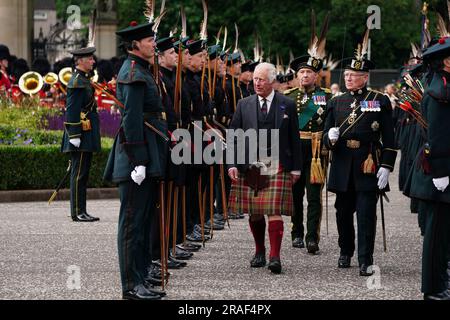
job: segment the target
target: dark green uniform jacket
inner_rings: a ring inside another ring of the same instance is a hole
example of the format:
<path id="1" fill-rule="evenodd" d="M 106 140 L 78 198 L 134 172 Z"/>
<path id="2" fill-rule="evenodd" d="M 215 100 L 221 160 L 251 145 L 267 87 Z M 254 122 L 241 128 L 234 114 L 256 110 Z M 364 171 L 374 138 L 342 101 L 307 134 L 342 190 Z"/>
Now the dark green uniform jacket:
<path id="1" fill-rule="evenodd" d="M 89 152 L 98 152 L 101 148 L 99 117 L 97 111 L 97 105 L 95 99 L 95 92 L 90 82 L 88 75 L 76 69 L 75 70 L 67 86 L 66 114 L 65 129 L 63 137 L 61 152 L 68 152 L 76 151 Z M 84 113 L 86 119 L 90 121 L 91 130 L 83 130 L 81 120 L 81 113 Z M 79 149 L 68 142 L 74 138 L 81 138 L 81 144 Z"/>
<path id="2" fill-rule="evenodd" d="M 146 125 L 144 121 L 155 127 L 167 136 L 167 122 L 162 119 L 163 107 L 157 85 L 151 73 L 148 62 L 140 58 L 130 54 L 120 70 L 117 81 L 117 97 L 124 105 L 125 109 L 120 108 L 122 119 L 120 130 L 115 139 L 114 144 L 107 163 L 104 176 L 105 180 L 116 182 L 131 180 L 130 174 L 135 167 L 141 165 L 146 166 L 146 177 L 164 177 L 168 146 L 166 141 Z"/>
<path id="3" fill-rule="evenodd" d="M 423 115 L 428 123 L 429 128 L 426 135 L 426 139 L 428 144 L 429 156 L 424 156 L 424 147 L 420 148 L 405 185 L 405 189 L 404 194 L 410 197 L 426 200 L 450 203 L 450 187 L 443 192 L 437 190 L 432 181 L 433 178 L 437 178 L 450 176 L 450 127 L 449 123 L 450 117 L 450 74 L 443 72 L 437 73 L 433 76 L 430 84 L 425 91 L 421 106 Z"/>

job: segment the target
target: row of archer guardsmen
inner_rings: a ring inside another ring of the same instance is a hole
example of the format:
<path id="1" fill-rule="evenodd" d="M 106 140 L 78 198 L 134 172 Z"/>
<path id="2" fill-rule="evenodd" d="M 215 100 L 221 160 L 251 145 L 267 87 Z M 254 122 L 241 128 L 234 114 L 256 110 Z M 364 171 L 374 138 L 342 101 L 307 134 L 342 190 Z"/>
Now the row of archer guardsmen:
<path id="1" fill-rule="evenodd" d="M 71 58 L 66 58 L 56 62 L 52 70 L 50 62 L 45 58 L 36 58 L 30 68 L 26 60 L 11 55 L 7 46 L 0 44 L 1 73 L 0 78 L 0 91 L 2 95 L 9 98 L 13 104 L 19 105 L 26 96 L 39 97 L 41 106 L 56 107 L 63 109 L 65 105 L 66 87 L 73 70 L 73 63 Z M 96 63 L 94 67 L 93 81 L 108 87 L 111 93 L 115 93 L 115 80 L 125 57 L 114 57 L 108 60 L 104 59 L 99 60 L 94 56 Z M 274 86 L 275 90 L 281 92 L 298 86 L 297 80 L 292 69 L 287 67 L 286 71 L 277 56 L 277 77 Z M 328 59 L 325 64 L 317 79 L 317 85 L 330 88 L 330 71 L 336 66 L 334 61 Z M 112 100 L 99 90 L 95 90 L 98 109 L 105 109 L 114 112 L 118 111 Z M 246 59 L 241 55 L 243 66 L 242 71 L 239 75 L 239 87 L 244 91 L 252 87 L 251 78 L 246 71 L 246 65 L 252 61 Z M 333 95 L 340 93 L 338 84 L 332 84 L 331 88 Z M 219 67 L 218 73 L 221 77 L 227 73 L 222 63 Z"/>
<path id="2" fill-rule="evenodd" d="M 144 127 L 169 141 L 170 132 L 180 127 L 194 130 L 194 121 L 202 121 L 204 128 L 213 128 L 224 135 L 236 110 L 238 101 L 254 94 L 253 72 L 262 59 L 262 51 L 255 52 L 255 60 L 246 60 L 237 45 L 232 53 L 225 50 L 226 45 L 217 43 L 208 47 L 206 39 L 202 38 L 193 40 L 183 34 L 179 40 L 172 36 L 157 38 L 156 49 L 143 41 L 157 33 L 151 25 L 142 25 L 132 22 L 128 28 L 117 33 L 123 39 L 123 48 L 129 55 L 118 75 L 117 96 L 108 88 L 89 79 L 95 48 L 89 46 L 72 52 L 76 67 L 68 86 L 66 134 L 63 143 L 63 151 L 70 152 L 72 157 L 71 200 L 71 216 L 74 221 L 91 222 L 100 220 L 87 213 L 85 192 L 91 154 L 99 148 L 99 141 L 89 142 L 99 125 L 98 119 L 90 118 L 96 111 L 89 94 L 85 97 L 82 92 L 92 92 L 91 87 L 102 92 L 124 110 L 124 118 L 117 142 L 122 145 L 116 153 L 114 146 L 105 171 L 105 179 L 119 184 L 122 205 L 119 221 L 119 257 L 122 262 L 135 258 L 121 256 L 133 252 L 127 247 L 134 245 L 127 238 L 125 225 L 134 222 L 126 221 L 129 209 L 141 213 L 159 202 L 160 214 L 151 213 L 152 218 L 151 232 L 144 226 L 139 226 L 139 232 L 152 239 L 152 262 L 146 275 L 146 282 L 155 285 L 164 283 L 165 272 L 161 272 L 159 266 L 178 268 L 186 264 L 179 259 L 188 259 L 200 247 L 192 242 L 204 242 L 212 237 L 213 231 L 223 229 L 228 218 L 244 218 L 243 212 L 230 212 L 227 206 L 232 182 L 221 165 L 175 165 L 168 159 L 160 158 L 167 151 L 144 131 L 144 137 L 140 137 L 141 116 L 130 110 L 143 104 Z M 278 91 L 301 86 L 295 81 L 305 76 L 295 77 L 295 73 L 301 69 L 311 70 L 318 78 L 324 64 L 308 65 L 309 56 L 304 56 L 291 61 L 292 73 L 279 76 L 273 87 Z M 164 166 L 166 184 L 160 187 L 167 199 L 155 199 L 156 193 L 153 182 L 144 176 L 161 171 Z M 130 266 L 121 264 L 123 291 L 135 298 L 140 294 L 128 292 L 141 289 L 132 286 L 140 280 L 131 281 L 126 275 Z M 298 99 L 298 108 L 312 101 L 315 109 L 325 107 L 325 93 L 317 86 L 321 91 L 303 102 Z M 292 239 L 302 238 L 303 218 L 296 217 L 296 232 Z M 318 251 L 318 239 L 313 238 L 308 245 L 308 252 L 313 253 Z M 147 87 L 144 94 L 124 92 L 128 90 L 137 90 L 139 83 L 146 83 Z M 147 149 L 153 151 L 146 155 L 140 152 L 139 144 L 148 144 Z M 157 119 L 167 123 L 168 131 L 158 128 Z M 162 101 L 162 112 L 146 112 L 146 108 L 157 109 Z M 128 165 L 134 165 L 131 176 L 133 181 L 129 184 Z M 302 90 L 297 94 L 304 96 L 311 94 Z M 170 255 L 161 254 L 171 246 Z M 141 157 L 151 157 L 149 161 L 140 161 Z M 321 119 L 326 115 L 319 111 L 317 115 Z M 136 56 L 134 52 L 139 53 L 146 58 Z M 127 162 L 126 168 L 118 163 Z M 146 70 L 152 70 L 150 78 Z M 316 77 L 311 85 L 315 88 Z M 149 184 L 143 189 L 142 183 Z M 154 91 L 153 82 L 158 89 Z M 304 183 L 298 186 L 304 189 Z M 133 194 L 140 193 L 139 198 Z M 326 93 L 331 94 L 328 88 Z"/>

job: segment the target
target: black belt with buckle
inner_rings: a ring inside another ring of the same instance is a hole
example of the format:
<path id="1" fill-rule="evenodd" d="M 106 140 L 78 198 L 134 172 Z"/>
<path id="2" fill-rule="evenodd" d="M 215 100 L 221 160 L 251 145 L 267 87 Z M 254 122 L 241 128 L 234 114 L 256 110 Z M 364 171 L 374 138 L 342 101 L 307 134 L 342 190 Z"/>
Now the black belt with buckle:
<path id="1" fill-rule="evenodd" d="M 346 140 L 346 144 L 347 148 L 353 149 L 357 149 L 360 148 L 361 144 L 361 142 L 357 140 Z"/>

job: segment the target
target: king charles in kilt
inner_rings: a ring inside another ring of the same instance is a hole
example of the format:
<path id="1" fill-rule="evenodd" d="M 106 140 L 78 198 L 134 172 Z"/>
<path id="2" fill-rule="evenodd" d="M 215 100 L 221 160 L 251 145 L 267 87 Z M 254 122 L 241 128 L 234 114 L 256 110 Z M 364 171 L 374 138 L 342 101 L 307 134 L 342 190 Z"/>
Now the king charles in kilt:
<path id="1" fill-rule="evenodd" d="M 264 215 L 268 216 L 268 229 L 270 241 L 269 268 L 272 273 L 281 273 L 280 251 L 284 229 L 282 215 L 291 215 L 293 210 L 292 189 L 292 184 L 300 178 L 301 158 L 300 140 L 298 134 L 298 120 L 294 101 L 274 91 L 273 85 L 276 75 L 276 67 L 268 63 L 261 63 L 255 69 L 253 79 L 256 94 L 240 100 L 230 125 L 230 129 L 234 130 L 241 129 L 245 132 L 255 130 L 259 132 L 257 147 L 260 156 L 263 148 L 266 144 L 270 163 L 264 161 L 268 159 L 259 158 L 258 162 L 270 167 L 269 172 L 263 172 L 256 162 L 251 162 L 252 156 L 248 143 L 245 144 L 245 159 L 244 164 L 238 163 L 238 156 L 234 154 L 232 160 L 227 153 L 228 168 L 228 174 L 233 182 L 229 201 L 230 211 L 235 212 L 245 212 L 250 214 L 249 224 L 255 241 L 256 251 L 251 263 L 251 267 L 264 267 L 266 263 L 265 234 L 266 223 Z M 265 144 L 260 133 L 265 128 L 268 138 L 273 130 L 279 130 L 278 140 Z M 275 143 L 279 149 L 279 159 L 270 154 Z M 242 143 L 243 138 L 238 140 L 228 141 L 228 145 L 232 143 L 237 151 L 237 143 Z"/>

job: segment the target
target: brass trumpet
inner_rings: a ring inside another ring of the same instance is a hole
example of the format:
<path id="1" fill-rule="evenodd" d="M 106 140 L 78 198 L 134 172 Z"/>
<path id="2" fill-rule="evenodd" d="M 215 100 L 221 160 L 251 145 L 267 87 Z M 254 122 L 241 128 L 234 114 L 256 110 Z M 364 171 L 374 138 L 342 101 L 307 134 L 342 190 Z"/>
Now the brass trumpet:
<path id="1" fill-rule="evenodd" d="M 22 92 L 31 96 L 32 95 L 38 93 L 42 88 L 44 84 L 44 82 L 43 78 L 39 73 L 32 71 L 31 71 L 22 75 L 19 80 L 19 87 Z"/>
<path id="2" fill-rule="evenodd" d="M 59 80 L 58 75 L 52 72 L 48 72 L 43 78 L 43 79 L 46 84 L 52 85 L 56 84 Z"/>
<path id="3" fill-rule="evenodd" d="M 69 81 L 70 81 L 73 72 L 71 67 L 67 67 L 62 69 L 61 70 L 58 75 L 60 82 L 65 86 L 67 86 Z"/>

